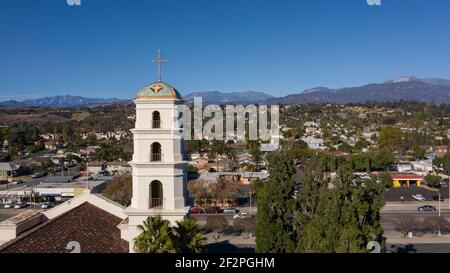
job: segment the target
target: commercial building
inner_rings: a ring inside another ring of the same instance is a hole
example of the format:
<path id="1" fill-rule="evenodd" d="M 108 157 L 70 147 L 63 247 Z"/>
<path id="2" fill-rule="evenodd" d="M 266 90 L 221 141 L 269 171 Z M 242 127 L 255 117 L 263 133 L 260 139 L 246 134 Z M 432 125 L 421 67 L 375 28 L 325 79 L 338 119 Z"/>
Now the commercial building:
<path id="1" fill-rule="evenodd" d="M 398 188 L 399 187 L 406 187 L 415 186 L 420 187 L 422 183 L 423 179 L 423 176 L 412 173 L 391 173 L 390 176 L 392 178 L 393 182 L 393 186 Z"/>

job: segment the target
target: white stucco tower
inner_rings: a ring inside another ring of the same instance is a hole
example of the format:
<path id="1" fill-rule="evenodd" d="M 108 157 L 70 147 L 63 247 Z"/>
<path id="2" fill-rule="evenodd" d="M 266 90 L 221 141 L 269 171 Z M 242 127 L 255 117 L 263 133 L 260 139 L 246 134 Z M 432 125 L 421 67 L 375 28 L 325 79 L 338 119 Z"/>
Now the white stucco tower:
<path id="1" fill-rule="evenodd" d="M 190 208 L 184 205 L 187 194 L 187 164 L 184 160 L 183 141 L 178 133 L 179 129 L 175 128 L 176 105 L 182 102 L 181 97 L 177 90 L 170 85 L 161 81 L 159 76 L 158 81 L 143 88 L 139 92 L 134 102 L 136 106 L 136 119 L 135 128 L 131 130 L 134 138 L 134 154 L 131 162 L 132 170 L 132 203 L 124 212 L 129 216 L 120 226 L 122 238 L 130 242 L 130 252 L 133 252 L 133 239 L 140 234 L 137 226 L 142 224 L 146 217 L 160 215 L 174 225 L 176 221 L 185 218 Z"/>

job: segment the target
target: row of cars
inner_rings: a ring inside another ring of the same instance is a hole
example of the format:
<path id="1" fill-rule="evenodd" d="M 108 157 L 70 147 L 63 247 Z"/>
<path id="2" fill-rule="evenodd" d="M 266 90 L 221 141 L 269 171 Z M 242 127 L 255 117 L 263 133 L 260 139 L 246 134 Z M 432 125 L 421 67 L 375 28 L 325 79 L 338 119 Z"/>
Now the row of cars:
<path id="1" fill-rule="evenodd" d="M 28 204 L 24 202 L 7 202 L 9 203 L 5 203 L 4 206 L 5 209 L 10 209 L 14 208 L 15 209 L 19 209 L 24 208 L 28 206 Z"/>
<path id="2" fill-rule="evenodd" d="M 30 205 L 25 202 L 8 202 L 4 204 L 3 208 L 8 209 L 20 209 L 25 208 L 29 206 Z M 40 207 L 43 209 L 48 209 L 54 206 L 53 205 L 53 204 L 48 202 L 44 202 L 46 203 L 40 204 Z"/>
<path id="3" fill-rule="evenodd" d="M 191 208 L 190 211 L 191 214 L 221 214 L 221 213 L 225 214 L 234 215 L 240 212 L 239 211 L 239 210 L 235 208 L 225 208 L 223 209 L 219 207 L 215 206 L 214 207 L 204 208 Z"/>

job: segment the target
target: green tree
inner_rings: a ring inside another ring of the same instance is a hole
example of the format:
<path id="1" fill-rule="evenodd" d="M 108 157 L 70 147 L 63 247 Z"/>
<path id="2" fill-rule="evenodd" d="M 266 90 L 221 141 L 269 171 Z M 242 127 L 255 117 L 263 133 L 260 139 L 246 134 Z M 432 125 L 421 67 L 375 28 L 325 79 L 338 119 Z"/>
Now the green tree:
<path id="1" fill-rule="evenodd" d="M 171 238 L 172 231 L 168 220 L 163 220 L 159 215 L 155 217 L 149 217 L 144 221 L 143 225 L 138 226 L 141 232 L 139 236 L 134 239 L 134 247 L 136 252 L 141 253 L 175 253 L 176 249 L 174 248 L 174 244 Z"/>
<path id="2" fill-rule="evenodd" d="M 381 129 L 380 135 L 378 141 L 378 145 L 379 143 L 380 147 L 385 147 L 392 151 L 399 147 L 402 142 L 402 132 L 397 128 L 390 126 L 386 126 Z"/>
<path id="3" fill-rule="evenodd" d="M 257 141 L 248 141 L 248 146 L 249 152 L 251 155 L 253 162 L 254 160 L 255 166 L 255 170 L 258 171 L 259 171 L 259 166 L 261 162 L 262 158 L 262 154 L 263 155 L 260 148 L 260 143 Z"/>
<path id="4" fill-rule="evenodd" d="M 371 143 L 367 140 L 365 139 L 361 139 L 357 141 L 354 147 L 354 149 L 360 151 L 365 148 L 369 147 Z"/>
<path id="5" fill-rule="evenodd" d="M 176 253 L 202 253 L 206 251 L 206 239 L 201 228 L 195 220 L 191 219 L 186 219 L 182 221 L 177 221 L 177 226 L 173 227 L 172 238 L 173 243 Z"/>
<path id="6" fill-rule="evenodd" d="M 370 159 L 368 155 L 364 153 L 359 153 L 361 154 L 354 154 L 352 157 L 353 166 L 355 171 L 365 171 L 369 172 L 370 170 Z"/>
<path id="7" fill-rule="evenodd" d="M 341 165 L 337 172 L 337 178 L 331 182 L 334 186 L 314 191 L 316 198 L 308 200 L 312 201 L 316 200 L 315 205 L 315 210 L 310 209 L 307 214 L 304 208 L 300 214 L 297 228 L 298 232 L 297 252 L 311 252 L 328 253 L 332 252 L 341 253 L 350 253 L 367 252 L 366 248 L 368 241 L 377 241 L 383 244 L 381 223 L 380 218 L 380 211 L 384 203 L 382 194 L 384 190 L 383 184 L 377 183 L 376 179 L 368 180 L 361 182 L 356 182 L 353 178 L 352 170 L 350 165 Z M 321 161 L 313 161 L 311 166 L 304 172 L 310 172 L 317 169 L 320 165 L 316 165 Z M 312 176 L 317 184 L 327 184 L 329 181 L 319 182 L 325 180 L 320 176 Z M 305 206 L 304 199 L 300 201 L 300 209 Z"/>
<path id="8" fill-rule="evenodd" d="M 181 221 L 176 221 L 177 225 L 171 228 L 169 220 L 163 220 L 160 215 L 153 217 L 148 217 L 143 224 L 138 226 L 141 231 L 140 235 L 134 239 L 135 247 L 135 251 L 139 253 L 200 253 L 206 251 L 205 245 L 206 241 L 202 230 L 195 220 L 189 219 L 185 219 Z"/>
<path id="9" fill-rule="evenodd" d="M 283 152 L 274 156 L 271 162 L 270 177 L 259 192 L 258 199 L 258 208 L 256 232 L 256 251 L 264 253 L 283 252 L 293 252 L 295 249 L 295 238 L 293 224 L 293 220 L 295 208 L 294 190 L 295 186 L 295 182 L 293 178 L 295 171 L 293 163 Z"/>
<path id="10" fill-rule="evenodd" d="M 429 174 L 426 176 L 425 177 L 425 181 L 432 187 L 439 187 L 440 185 L 441 180 L 442 180 L 441 176 Z"/>
<path id="11" fill-rule="evenodd" d="M 393 187 L 393 180 L 390 175 L 389 172 L 382 172 L 384 173 L 380 174 L 380 181 L 386 188 L 390 188 Z"/>
<path id="12" fill-rule="evenodd" d="M 426 154 L 426 150 L 417 144 L 414 144 L 413 147 L 414 154 L 416 158 L 421 159 L 425 158 Z"/>
<path id="13" fill-rule="evenodd" d="M 395 158 L 390 150 L 385 147 L 386 148 L 381 148 L 375 155 L 372 160 L 372 167 L 378 170 L 385 170 L 387 169 L 389 165 L 393 164 L 395 162 Z"/>
<path id="14" fill-rule="evenodd" d="M 124 206 L 128 206 L 131 204 L 132 190 L 132 179 L 130 175 L 123 175 L 116 177 L 113 181 L 108 184 L 102 194 L 106 197 Z"/>

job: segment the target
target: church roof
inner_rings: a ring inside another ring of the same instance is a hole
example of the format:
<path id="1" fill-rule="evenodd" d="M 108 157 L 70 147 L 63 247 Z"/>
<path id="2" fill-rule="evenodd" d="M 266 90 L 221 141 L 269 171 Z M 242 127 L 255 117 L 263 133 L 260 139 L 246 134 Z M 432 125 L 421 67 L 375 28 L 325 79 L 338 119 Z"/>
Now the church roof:
<path id="1" fill-rule="evenodd" d="M 128 253 L 128 242 L 122 239 L 118 226 L 123 220 L 123 219 L 87 202 L 55 218 L 41 224 L 23 233 L 16 238 L 0 247 L 0 253 L 67 253 L 70 251 L 66 249 L 68 242 L 75 241 L 80 243 L 81 253 Z"/>
<path id="2" fill-rule="evenodd" d="M 176 99 L 181 100 L 181 96 L 177 90 L 169 84 L 166 83 L 162 81 L 158 81 L 156 82 L 146 86 L 140 90 L 136 98 L 136 100 L 141 100 L 162 99 Z"/>

